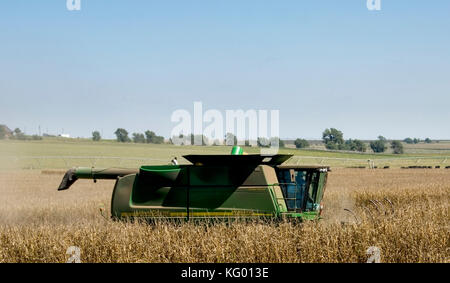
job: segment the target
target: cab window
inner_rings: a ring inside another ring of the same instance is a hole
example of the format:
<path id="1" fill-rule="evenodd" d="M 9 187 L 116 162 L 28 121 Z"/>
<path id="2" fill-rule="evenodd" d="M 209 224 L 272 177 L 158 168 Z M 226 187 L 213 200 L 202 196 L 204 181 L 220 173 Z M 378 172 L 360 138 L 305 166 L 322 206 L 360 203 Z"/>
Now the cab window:
<path id="1" fill-rule="evenodd" d="M 307 181 L 308 176 L 307 171 L 298 171 L 291 169 L 278 171 L 278 177 L 279 181 L 286 203 L 287 207 L 289 211 L 302 211 L 304 206 L 304 201 L 306 193 L 306 189 Z"/>

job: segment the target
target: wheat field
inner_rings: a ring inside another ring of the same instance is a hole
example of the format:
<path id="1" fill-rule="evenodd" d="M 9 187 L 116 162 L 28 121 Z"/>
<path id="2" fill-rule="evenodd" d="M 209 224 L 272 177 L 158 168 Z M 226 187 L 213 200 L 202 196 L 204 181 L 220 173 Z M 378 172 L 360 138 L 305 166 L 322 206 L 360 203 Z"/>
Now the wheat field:
<path id="1" fill-rule="evenodd" d="M 373 246 L 379 248 L 381 262 L 449 262 L 450 256 L 449 220 L 450 170 L 442 169 L 391 170 L 337 169 L 330 174 L 324 200 L 323 219 L 317 222 L 307 222 L 302 224 L 286 223 L 265 223 L 261 222 L 201 225 L 188 223 L 181 225 L 160 222 L 153 225 L 135 223 L 113 222 L 107 216 L 113 185 L 113 181 L 100 181 L 96 184 L 88 180 L 80 180 L 68 191 L 56 192 L 63 171 L 49 171 L 25 170 L 0 172 L 0 262 L 66 262 L 70 256 L 66 252 L 70 246 L 80 247 L 81 262 L 251 262 L 367 262 L 367 249 Z M 105 207 L 104 217 L 100 212 L 100 207 Z M 345 207 L 353 213 L 345 212 Z"/>

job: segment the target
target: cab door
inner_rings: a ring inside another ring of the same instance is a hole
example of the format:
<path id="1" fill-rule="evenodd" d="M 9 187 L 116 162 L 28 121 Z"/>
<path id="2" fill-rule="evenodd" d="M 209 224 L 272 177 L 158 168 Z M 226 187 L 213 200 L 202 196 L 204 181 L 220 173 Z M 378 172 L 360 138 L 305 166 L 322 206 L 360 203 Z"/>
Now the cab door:
<path id="1" fill-rule="evenodd" d="M 326 181 L 327 173 L 319 170 L 315 170 L 310 173 L 310 176 L 308 186 L 308 191 L 305 198 L 305 211 L 319 211 L 321 208 L 321 203 L 323 196 Z"/>

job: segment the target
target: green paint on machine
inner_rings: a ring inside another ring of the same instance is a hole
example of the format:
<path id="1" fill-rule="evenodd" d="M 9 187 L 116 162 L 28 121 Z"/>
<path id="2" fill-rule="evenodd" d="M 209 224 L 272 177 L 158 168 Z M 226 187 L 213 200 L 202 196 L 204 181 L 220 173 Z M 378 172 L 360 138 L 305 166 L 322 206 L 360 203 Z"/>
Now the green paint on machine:
<path id="1" fill-rule="evenodd" d="M 138 169 L 123 169 L 109 168 L 105 169 L 87 168 L 71 168 L 65 175 L 58 190 L 66 190 L 78 179 L 116 179 L 111 204 L 111 212 L 114 219 L 140 218 L 155 219 L 163 218 L 180 220 L 209 219 L 265 218 L 311 220 L 320 218 L 321 202 L 325 190 L 328 166 L 294 166 L 283 165 L 292 155 L 275 155 L 269 157 L 255 154 L 251 155 L 189 155 L 183 156 L 193 164 L 187 165 L 142 166 Z"/>

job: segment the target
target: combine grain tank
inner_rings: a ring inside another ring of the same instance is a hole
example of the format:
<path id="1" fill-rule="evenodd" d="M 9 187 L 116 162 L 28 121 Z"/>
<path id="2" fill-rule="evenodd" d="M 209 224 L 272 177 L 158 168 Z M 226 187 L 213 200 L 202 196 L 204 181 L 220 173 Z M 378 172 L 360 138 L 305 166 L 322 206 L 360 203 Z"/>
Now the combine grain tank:
<path id="1" fill-rule="evenodd" d="M 116 179 L 111 206 L 111 211 L 113 219 L 140 218 L 155 219 L 159 218 L 179 220 L 218 218 L 230 219 L 237 218 L 294 218 L 302 220 L 319 218 L 322 208 L 321 204 L 326 184 L 328 167 L 318 166 L 304 166 L 282 165 L 293 155 L 275 155 L 270 157 L 259 155 L 187 155 L 183 157 L 192 163 L 188 165 L 143 166 L 138 169 L 115 169 L 73 168 L 66 173 L 58 190 L 67 190 L 78 179 Z"/>

